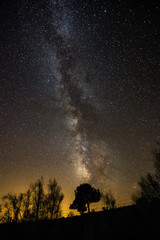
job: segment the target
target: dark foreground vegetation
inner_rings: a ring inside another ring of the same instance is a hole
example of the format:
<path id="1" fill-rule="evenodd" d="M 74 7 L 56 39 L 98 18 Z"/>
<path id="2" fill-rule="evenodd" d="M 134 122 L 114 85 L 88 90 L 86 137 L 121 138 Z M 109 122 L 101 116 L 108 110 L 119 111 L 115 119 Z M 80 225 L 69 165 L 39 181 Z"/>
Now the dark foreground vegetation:
<path id="1" fill-rule="evenodd" d="M 129 239 L 158 239 L 160 235 L 159 221 L 158 220 L 160 211 L 153 212 L 151 208 L 148 212 L 144 211 L 135 205 L 131 206 L 98 212 L 90 213 L 83 214 L 82 216 L 77 216 L 52 220 L 46 220 L 34 222 L 27 222 L 3 224 L 0 225 L 0 233 L 1 239 L 67 239 Z"/>
<path id="2" fill-rule="evenodd" d="M 95 189 L 86 183 L 79 185 L 75 191 L 75 198 L 73 202 L 70 206 L 70 209 L 77 209 L 81 214 L 81 216 L 77 216 L 65 218 L 60 218 L 61 215 L 60 206 L 63 199 L 63 195 L 60 188 L 55 180 L 49 180 L 47 193 L 44 191 L 43 184 L 43 178 L 36 181 L 25 194 L 16 195 L 9 193 L 3 197 L 4 205 L 4 213 L 1 222 L 4 224 L 0 224 L 0 239 L 77 239 L 92 239 L 90 240 L 99 239 L 159 239 L 160 233 L 159 221 L 160 217 L 160 143 L 155 151 L 153 160 L 155 169 L 154 173 L 147 173 L 145 176 L 141 177 L 138 183 L 139 188 L 132 197 L 135 204 L 131 206 L 120 208 L 115 208 L 115 204 L 116 202 L 111 192 L 103 194 L 97 189 Z M 90 212 L 90 204 L 93 202 L 98 202 L 102 198 L 106 207 L 100 212 Z M 84 213 L 87 209 L 89 213 Z"/>

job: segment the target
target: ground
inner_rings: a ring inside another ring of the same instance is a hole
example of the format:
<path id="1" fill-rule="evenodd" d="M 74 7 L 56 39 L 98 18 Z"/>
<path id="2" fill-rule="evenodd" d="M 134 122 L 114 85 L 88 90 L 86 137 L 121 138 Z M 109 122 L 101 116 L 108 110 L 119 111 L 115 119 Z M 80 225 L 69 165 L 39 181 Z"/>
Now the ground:
<path id="1" fill-rule="evenodd" d="M 139 239 L 158 239 L 160 232 L 158 227 L 158 223 L 155 215 L 145 211 L 135 206 L 130 206 L 107 211 L 85 214 L 82 216 L 78 216 L 67 218 L 63 218 L 56 220 L 48 221 L 44 221 L 13 224 L 4 224 L 0 225 L 0 231 L 1 239 L 32 239 L 36 240 L 41 239 L 77 239 L 75 240 L 84 239 L 89 239 L 93 240 L 98 239 Z"/>

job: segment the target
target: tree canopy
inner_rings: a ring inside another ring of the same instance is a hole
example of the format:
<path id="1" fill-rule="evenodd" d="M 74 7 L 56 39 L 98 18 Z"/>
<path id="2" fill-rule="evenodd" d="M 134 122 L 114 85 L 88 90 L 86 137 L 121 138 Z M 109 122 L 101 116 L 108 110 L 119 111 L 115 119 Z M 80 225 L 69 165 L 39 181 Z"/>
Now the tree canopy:
<path id="1" fill-rule="evenodd" d="M 94 188 L 89 184 L 88 183 L 84 183 L 77 187 L 75 191 L 75 198 L 73 202 L 70 206 L 70 209 L 77 209 L 81 214 L 87 210 L 90 212 L 90 203 L 97 202 L 101 199 L 101 196 L 99 190 Z"/>

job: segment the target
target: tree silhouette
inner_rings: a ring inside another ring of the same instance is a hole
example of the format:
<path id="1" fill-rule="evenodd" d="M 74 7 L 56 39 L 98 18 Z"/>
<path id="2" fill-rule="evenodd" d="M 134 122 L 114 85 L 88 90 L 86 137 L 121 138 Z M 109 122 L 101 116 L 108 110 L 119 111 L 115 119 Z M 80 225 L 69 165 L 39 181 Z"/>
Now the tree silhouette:
<path id="1" fill-rule="evenodd" d="M 154 159 L 155 174 L 155 176 L 158 182 L 160 183 L 160 142 L 157 142 L 158 147 L 153 153 L 154 157 L 153 161 Z"/>
<path id="2" fill-rule="evenodd" d="M 134 195 L 133 193 L 132 200 L 137 204 L 142 205 L 146 207 L 150 207 L 159 208 L 160 210 L 160 148 L 158 148 L 154 153 L 154 158 L 153 158 L 155 170 L 155 173 L 153 174 L 147 173 L 146 176 L 140 178 L 139 183 L 138 181 L 139 189 Z M 159 143 L 158 145 L 160 145 Z"/>
<path id="3" fill-rule="evenodd" d="M 4 207 L 4 213 L 2 217 L 1 218 L 1 222 L 4 223 L 10 223 L 12 220 L 12 211 L 10 203 L 7 201 L 5 201 L 4 205 L 3 203 Z"/>
<path id="4" fill-rule="evenodd" d="M 20 218 L 21 207 L 23 198 L 23 194 L 19 194 L 17 197 L 17 195 L 12 193 L 9 193 L 2 198 L 4 199 L 2 200 L 7 201 L 6 205 L 5 205 L 8 211 L 8 221 L 11 216 L 10 212 L 12 211 L 13 215 L 13 220 L 14 222 L 18 222 Z"/>
<path id="5" fill-rule="evenodd" d="M 40 216 L 39 216 L 40 214 L 43 215 L 43 207 L 44 193 L 44 189 L 43 185 L 44 185 L 43 181 L 43 177 L 40 178 L 42 179 L 39 179 L 35 182 L 36 183 L 32 185 L 33 202 L 32 205 L 33 203 L 33 212 L 35 219 L 35 220 L 39 220 Z"/>
<path id="6" fill-rule="evenodd" d="M 111 209 L 115 208 L 116 199 L 114 197 L 111 191 L 108 192 L 104 194 L 102 194 L 102 197 L 103 201 L 105 204 L 107 208 L 107 209 Z"/>
<path id="7" fill-rule="evenodd" d="M 77 209 L 82 215 L 88 208 L 88 212 L 90 212 L 90 203 L 94 202 L 98 202 L 100 199 L 101 198 L 99 190 L 94 189 L 90 184 L 86 183 L 84 183 L 77 187 L 77 189 L 75 191 L 75 199 L 71 205 L 70 204 L 70 209 Z M 86 207 L 87 204 L 87 209 Z"/>
<path id="8" fill-rule="evenodd" d="M 49 218 L 53 219 L 54 217 L 58 218 L 59 217 L 60 209 L 60 205 L 64 197 L 65 196 L 61 193 L 61 189 L 58 185 L 55 179 L 54 180 L 50 179 L 48 185 L 48 193 L 46 199 L 47 209 L 48 215 L 49 213 Z"/>
<path id="9" fill-rule="evenodd" d="M 1 222 L 5 222 L 9 223 L 9 222 L 32 221 L 36 221 L 40 220 L 47 219 L 59 218 L 61 215 L 61 204 L 64 197 L 64 196 L 61 191 L 61 189 L 55 179 L 54 180 L 50 179 L 48 184 L 47 187 L 48 187 L 46 193 L 44 190 L 44 186 L 43 177 L 35 181 L 24 194 L 17 194 L 9 193 L 3 197 L 3 207 L 4 209 L 3 214 L 1 218 Z"/>
<path id="10" fill-rule="evenodd" d="M 31 220 L 31 195 L 32 193 L 30 187 L 24 195 L 23 203 L 24 207 L 23 219 L 24 221 L 28 221 Z"/>

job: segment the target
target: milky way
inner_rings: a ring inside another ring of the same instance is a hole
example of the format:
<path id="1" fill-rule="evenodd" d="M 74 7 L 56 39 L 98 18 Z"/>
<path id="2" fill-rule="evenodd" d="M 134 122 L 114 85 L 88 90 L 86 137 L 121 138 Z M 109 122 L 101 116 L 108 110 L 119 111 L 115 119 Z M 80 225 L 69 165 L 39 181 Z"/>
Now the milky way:
<path id="1" fill-rule="evenodd" d="M 159 25 L 159 6 L 157 2 L 145 3 L 122 1 L 63 1 L 48 1 L 11 1 L 7 0 L 2 2 L 1 50 L 2 54 L 1 67 L 1 93 L 0 100 L 1 104 L 0 119 L 1 123 L 0 174 L 2 185 L 1 194 L 7 191 L 22 189 L 26 187 L 29 183 L 42 175 L 47 178 L 55 177 L 70 200 L 77 185 L 83 182 L 88 182 L 104 191 L 111 189 L 117 198 L 129 198 L 135 189 L 138 178 L 146 172 L 153 169 L 151 152 L 155 146 L 155 142 L 159 137 L 160 118 L 159 111 L 159 56 L 160 52 L 159 43 L 160 38 Z"/>
<path id="2" fill-rule="evenodd" d="M 49 46 L 55 50 L 49 54 L 54 54 L 57 63 L 56 70 L 55 79 L 57 83 L 54 89 L 56 92 L 56 97 L 58 101 L 58 106 L 60 106 L 64 115 L 64 123 L 69 132 L 70 139 L 67 140 L 68 144 L 69 157 L 71 160 L 71 167 L 73 167 L 74 173 L 79 179 L 81 181 L 89 181 L 92 177 L 95 178 L 98 170 L 100 170 L 99 180 L 104 177 L 108 177 L 106 168 L 108 168 L 109 160 L 106 156 L 106 162 L 103 161 L 105 157 L 106 153 L 105 145 L 108 143 L 103 143 L 104 149 L 100 149 L 100 145 L 97 149 L 93 144 L 102 145 L 98 138 L 99 130 L 104 131 L 94 125 L 98 124 L 97 120 L 99 117 L 102 106 L 96 97 L 96 94 L 93 93 L 92 89 L 86 81 L 87 78 L 85 70 L 80 65 L 80 61 L 72 44 L 72 25 L 68 16 L 69 15 L 73 14 L 67 3 L 63 1 L 63 4 L 53 3 L 51 2 L 49 6 L 49 13 L 46 20 L 44 15 L 42 18 L 43 22 L 42 23 L 45 38 L 48 43 L 49 41 Z M 94 131 L 94 138 L 96 138 L 96 144 L 89 136 L 91 131 Z M 56 5 L 60 11 L 57 15 L 57 8 L 55 15 L 54 11 L 55 9 L 51 6 L 52 4 Z M 105 168 L 105 172 L 101 170 Z M 55 67 L 53 64 L 53 70 Z"/>

